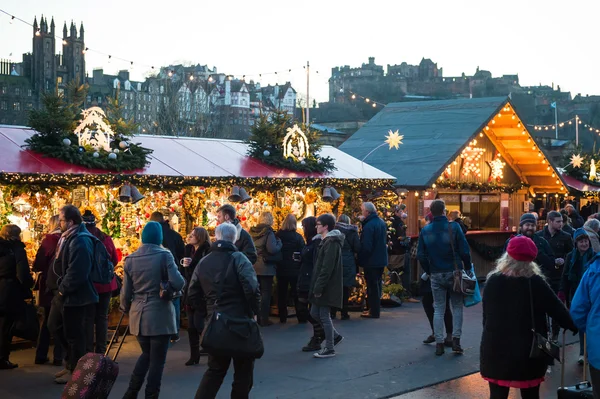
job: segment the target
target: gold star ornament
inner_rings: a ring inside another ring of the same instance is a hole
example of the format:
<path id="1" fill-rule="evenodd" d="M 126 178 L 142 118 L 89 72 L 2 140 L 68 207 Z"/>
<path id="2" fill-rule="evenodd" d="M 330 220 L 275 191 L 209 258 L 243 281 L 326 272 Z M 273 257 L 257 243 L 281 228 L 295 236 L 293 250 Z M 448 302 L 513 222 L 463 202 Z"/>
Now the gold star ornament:
<path id="1" fill-rule="evenodd" d="M 402 142 L 404 136 L 403 135 L 399 135 L 399 131 L 392 132 L 391 129 L 386 137 L 385 143 L 389 144 L 389 149 L 395 148 L 398 149 L 400 144 L 404 144 Z"/>
<path id="2" fill-rule="evenodd" d="M 575 155 L 574 153 L 571 158 L 570 164 L 574 167 L 579 168 L 582 166 L 583 159 L 580 154 Z"/>

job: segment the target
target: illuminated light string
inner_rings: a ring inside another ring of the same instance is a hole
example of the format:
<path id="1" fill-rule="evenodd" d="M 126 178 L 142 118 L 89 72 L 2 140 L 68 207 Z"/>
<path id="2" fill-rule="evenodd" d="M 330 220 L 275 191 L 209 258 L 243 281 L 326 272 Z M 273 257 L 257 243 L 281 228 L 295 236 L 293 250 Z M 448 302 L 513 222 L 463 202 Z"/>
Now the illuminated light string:
<path id="1" fill-rule="evenodd" d="M 385 107 L 387 104 L 375 101 L 369 97 L 365 97 L 354 92 L 348 90 L 348 93 L 350 93 L 350 98 L 353 100 L 357 100 L 355 99 L 359 98 L 365 101 L 365 103 L 370 104 L 374 109 L 378 106 Z"/>
<path id="2" fill-rule="evenodd" d="M 588 131 L 600 134 L 600 128 L 598 128 L 586 123 L 583 123 L 581 119 L 576 115 L 575 117 L 558 123 L 558 127 L 559 129 L 571 126 L 573 126 L 577 123 L 583 126 L 583 128 L 588 130 Z M 545 130 L 546 131 L 556 130 L 556 124 L 541 125 L 533 124 L 529 124 L 529 126 L 533 126 L 534 130 L 541 131 Z"/>
<path id="3" fill-rule="evenodd" d="M 110 65 L 114 60 L 121 61 L 129 65 L 129 69 L 132 70 L 135 66 L 139 67 L 150 68 L 153 73 L 156 69 L 155 66 L 138 62 L 134 62 L 133 60 L 113 55 L 99 50 L 93 49 L 87 46 L 82 50 L 83 55 L 89 52 L 107 57 L 107 61 Z M 276 75 L 278 76 L 301 71 L 306 69 L 306 65 L 301 67 L 289 68 L 283 70 L 271 72 L 265 72 L 250 74 L 230 74 L 226 75 L 227 79 L 231 80 L 236 76 L 242 76 L 240 80 L 245 81 L 250 78 L 259 78 L 266 76 Z M 10 24 L 12 25 L 14 21 L 18 21 L 28 26 L 33 28 L 33 24 L 6 11 L 0 8 L 0 12 L 10 17 Z M 66 40 L 57 35 L 54 35 L 55 38 L 65 45 L 67 44 Z M 41 31 L 39 27 L 35 33 L 36 36 L 40 36 Z M 169 71 L 169 76 L 172 76 L 173 71 Z M 319 70 L 315 70 L 314 73 L 319 74 Z"/>

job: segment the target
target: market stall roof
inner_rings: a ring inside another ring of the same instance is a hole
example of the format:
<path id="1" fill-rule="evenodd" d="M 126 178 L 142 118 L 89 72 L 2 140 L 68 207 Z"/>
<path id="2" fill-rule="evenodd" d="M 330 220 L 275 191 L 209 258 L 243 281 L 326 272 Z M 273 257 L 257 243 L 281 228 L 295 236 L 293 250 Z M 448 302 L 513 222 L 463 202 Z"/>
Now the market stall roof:
<path id="1" fill-rule="evenodd" d="M 509 165 L 513 168 L 521 180 L 535 190 L 555 192 L 564 188 L 560 176 L 543 151 L 535 146 L 535 141 L 522 122 L 509 98 L 505 97 L 390 103 L 338 148 L 361 160 L 371 151 L 383 143 L 388 132 L 398 130 L 404 137 L 399 150 L 382 148 L 372 153 L 365 161 L 397 178 L 397 185 L 406 187 L 423 188 L 430 187 L 440 176 L 447 166 L 454 161 L 469 144 L 474 139 L 481 135 L 486 135 Z"/>
<path id="2" fill-rule="evenodd" d="M 571 188 L 581 192 L 600 192 L 600 185 L 594 185 L 586 183 L 568 175 L 562 173 L 562 178 L 565 183 Z"/>
<path id="3" fill-rule="evenodd" d="M 122 172 L 124 174 L 134 174 L 160 176 L 193 177 L 198 176 L 202 177 L 273 178 L 304 178 L 359 179 L 394 179 L 392 176 L 358 160 L 332 146 L 323 146 L 320 154 L 324 157 L 332 157 L 337 170 L 327 174 L 298 172 L 272 166 L 247 156 L 247 145 L 241 141 L 198 138 L 185 138 L 142 135 L 134 137 L 134 141 L 154 151 L 150 156 L 151 162 L 146 168 L 141 170 Z M 32 174 L 50 173 L 55 174 L 73 174 L 77 175 L 88 174 L 105 175 L 111 173 L 105 170 L 90 169 L 52 158 L 48 158 L 24 148 L 25 140 L 33 134 L 33 130 L 23 127 L 0 125 L 0 172 L 5 173 Z"/>

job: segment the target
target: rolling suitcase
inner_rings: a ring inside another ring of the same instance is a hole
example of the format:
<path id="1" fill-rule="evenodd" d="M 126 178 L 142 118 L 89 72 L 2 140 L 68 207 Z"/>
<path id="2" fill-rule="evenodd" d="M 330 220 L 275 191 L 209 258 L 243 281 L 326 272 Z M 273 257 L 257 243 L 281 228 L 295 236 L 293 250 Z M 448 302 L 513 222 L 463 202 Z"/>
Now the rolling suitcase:
<path id="1" fill-rule="evenodd" d="M 573 386 L 566 387 L 564 383 L 565 353 L 565 340 L 566 332 L 563 332 L 563 337 L 561 371 L 561 385 L 557 391 L 557 395 L 558 399 L 571 399 L 578 398 L 583 399 L 587 398 L 592 399 L 594 398 L 591 383 L 587 379 L 587 370 L 588 366 L 587 361 L 587 348 L 586 335 L 584 335 L 584 354 L 583 377 L 583 381 Z"/>
<path id="2" fill-rule="evenodd" d="M 116 360 L 127 335 L 129 331 L 129 326 L 126 327 L 124 334 L 114 355 L 111 359 L 108 355 L 118 333 L 119 329 L 124 317 L 123 313 L 104 355 L 93 353 L 88 353 L 81 358 L 78 362 L 70 380 L 66 385 L 61 395 L 61 399 L 107 399 L 119 373 L 119 367 Z"/>

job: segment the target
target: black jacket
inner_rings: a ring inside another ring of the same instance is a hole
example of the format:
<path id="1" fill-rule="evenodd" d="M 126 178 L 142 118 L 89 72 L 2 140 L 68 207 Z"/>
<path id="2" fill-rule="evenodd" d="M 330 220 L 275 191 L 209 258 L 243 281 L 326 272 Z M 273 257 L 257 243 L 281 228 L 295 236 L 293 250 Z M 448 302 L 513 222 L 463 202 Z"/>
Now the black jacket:
<path id="1" fill-rule="evenodd" d="M 196 250 L 193 245 L 189 244 L 185 246 L 184 257 L 191 257 L 192 259 L 190 266 L 186 267 L 181 267 L 183 271 L 182 274 L 186 282 L 184 289 L 183 298 L 182 297 L 183 304 L 189 306 L 187 298 L 188 294 L 189 285 L 194 272 L 196 267 L 202 258 L 208 254 L 210 250 L 210 242 L 206 242 Z M 202 310 L 206 313 L 206 303 L 199 307 L 193 309 L 198 310 Z"/>
<path id="2" fill-rule="evenodd" d="M 403 221 L 401 217 L 394 215 L 391 219 L 391 225 L 393 229 L 390 236 L 392 243 L 391 254 L 398 255 L 405 254 L 407 249 L 403 242 L 406 236 L 406 225 Z"/>
<path id="3" fill-rule="evenodd" d="M 163 231 L 163 241 L 162 245 L 171 252 L 175 261 L 176 265 L 181 268 L 180 264 L 180 260 L 184 257 L 184 252 L 185 244 L 181 235 L 172 229 L 171 228 L 168 221 L 163 221 L 161 224 Z"/>
<path id="4" fill-rule="evenodd" d="M 359 265 L 364 268 L 383 268 L 388 265 L 387 236 L 387 225 L 376 213 L 372 213 L 362 221 L 362 231 L 360 239 L 361 243 L 361 250 L 358 257 Z"/>
<path id="5" fill-rule="evenodd" d="M 16 241 L 0 239 L 0 315 L 7 314 L 18 314 L 22 311 L 25 299 L 32 298 L 31 289 L 34 282 L 29 270 L 29 266 L 24 244 L 20 241 Z"/>
<path id="6" fill-rule="evenodd" d="M 338 222 L 335 226 L 345 237 L 342 249 L 343 279 L 343 285 L 346 287 L 352 287 L 356 285 L 356 276 L 357 270 L 355 256 L 360 252 L 361 244 L 358 234 L 358 230 L 357 226 Z"/>
<path id="7" fill-rule="evenodd" d="M 244 253 L 249 260 L 253 265 L 257 262 L 257 251 L 254 243 L 252 238 L 248 232 L 243 229 L 238 219 L 234 219 L 233 223 L 236 227 L 237 231 L 237 238 L 235 244 L 238 250 Z"/>
<path id="8" fill-rule="evenodd" d="M 285 231 L 281 230 L 276 233 L 276 237 L 280 239 L 282 243 L 281 253 L 282 251 L 282 260 L 278 263 L 276 271 L 276 276 L 287 277 L 297 277 L 300 270 L 300 262 L 293 259 L 293 252 L 301 252 L 305 245 L 303 237 L 295 231 Z"/>
<path id="9" fill-rule="evenodd" d="M 252 317 L 258 313 L 260 302 L 260 291 L 256 274 L 250 262 L 244 254 L 237 250 L 236 246 L 229 242 L 223 241 L 217 241 L 212 244 L 210 253 L 201 260 L 193 274 L 188 293 L 188 300 L 193 306 L 197 306 L 205 299 L 208 312 L 219 311 L 233 317 Z M 221 295 L 216 305 L 219 288 L 221 283 Z"/>
<path id="10" fill-rule="evenodd" d="M 297 287 L 298 296 L 301 298 L 308 299 L 308 296 L 315 262 L 317 253 L 322 237 L 317 234 L 313 238 L 301 251 L 301 263 L 298 280 Z"/>
<path id="11" fill-rule="evenodd" d="M 575 231 L 575 229 L 569 225 L 570 224 L 565 223 L 562 228 L 563 231 L 567 233 L 572 237 Z"/>
<path id="12" fill-rule="evenodd" d="M 457 218 L 457 219 L 452 222 L 454 222 L 458 224 L 461 228 L 461 229 L 465 235 L 468 231 L 468 229 L 464 222 L 461 218 Z"/>
<path id="13" fill-rule="evenodd" d="M 567 254 L 573 250 L 573 239 L 569 234 L 561 230 L 558 231 L 552 236 L 549 231 L 548 226 L 544 226 L 543 230 L 537 232 L 536 235 L 543 238 L 547 241 L 551 248 L 555 259 L 558 258 L 566 259 Z M 553 282 L 561 280 L 563 266 L 547 268 L 544 272 L 548 279 Z"/>
<path id="14" fill-rule="evenodd" d="M 534 234 L 532 239 L 538 249 L 538 253 L 535 261 L 539 266 L 546 277 L 554 271 L 555 267 L 555 259 L 550 246 L 546 240 L 542 237 L 538 235 Z M 504 252 L 506 252 L 511 236 L 506 242 L 504 248 Z M 521 234 L 516 235 L 520 236 Z"/>
<path id="15" fill-rule="evenodd" d="M 583 218 L 579 213 L 577 210 L 573 209 L 572 213 L 568 215 L 571 220 L 571 224 L 574 229 L 580 228 L 583 227 L 583 226 L 585 222 Z"/>
<path id="16" fill-rule="evenodd" d="M 547 335 L 547 325 L 546 314 L 558 321 L 561 327 L 574 331 L 577 330 L 568 311 L 542 277 L 536 275 L 530 278 L 522 277 L 510 277 L 497 273 L 488 278 L 483 294 L 483 331 L 480 352 L 480 367 L 482 376 L 493 379 L 517 381 L 524 381 L 540 378 L 545 375 L 548 366 L 546 362 L 529 358 L 533 336 L 530 304 L 529 283 L 530 279 L 533 294 L 535 330 L 543 335 Z"/>

